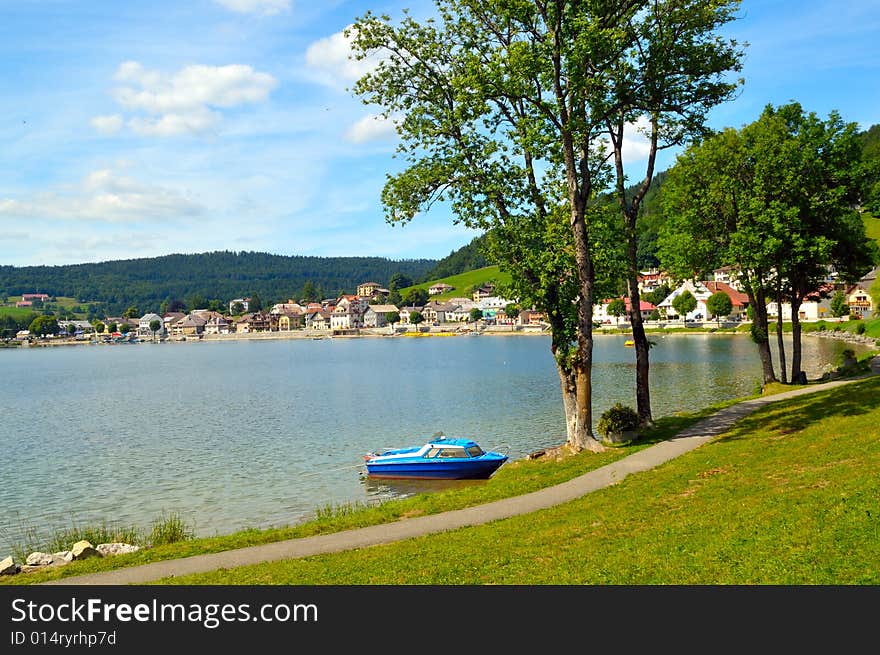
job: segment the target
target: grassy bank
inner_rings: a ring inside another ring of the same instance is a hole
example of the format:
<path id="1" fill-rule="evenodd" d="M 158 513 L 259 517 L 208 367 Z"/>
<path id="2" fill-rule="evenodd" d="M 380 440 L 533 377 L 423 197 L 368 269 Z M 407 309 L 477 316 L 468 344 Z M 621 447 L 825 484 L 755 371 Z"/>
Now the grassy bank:
<path id="1" fill-rule="evenodd" d="M 456 490 L 429 493 L 372 505 L 358 503 L 317 508 L 315 520 L 293 526 L 265 529 L 250 529 L 227 535 L 183 540 L 142 550 L 136 553 L 115 556 L 111 558 L 82 560 L 59 568 L 7 577 L 0 577 L 0 584 L 30 584 L 77 575 L 226 550 L 380 524 L 407 518 L 467 507 L 526 493 L 561 483 L 666 439 L 720 409 L 739 401 L 731 400 L 691 413 L 682 413 L 657 419 L 655 428 L 639 443 L 610 449 L 606 452 L 597 454 L 586 452 L 558 459 L 517 460 L 504 465 L 490 480 Z M 41 550 L 51 552 L 69 547 L 67 531 L 61 531 L 51 541 L 51 545 L 35 542 L 20 545 L 15 549 L 19 564 L 23 551 Z M 85 534 L 88 530 L 81 528 L 77 534 Z"/>
<path id="2" fill-rule="evenodd" d="M 876 500 L 880 495 L 880 438 L 880 379 L 874 378 L 844 387 L 780 402 L 749 415 L 721 438 L 650 471 L 625 478 L 621 483 L 557 507 L 472 528 L 348 552 L 257 565 L 161 581 L 176 584 L 831 584 L 880 584 L 880 527 Z"/>

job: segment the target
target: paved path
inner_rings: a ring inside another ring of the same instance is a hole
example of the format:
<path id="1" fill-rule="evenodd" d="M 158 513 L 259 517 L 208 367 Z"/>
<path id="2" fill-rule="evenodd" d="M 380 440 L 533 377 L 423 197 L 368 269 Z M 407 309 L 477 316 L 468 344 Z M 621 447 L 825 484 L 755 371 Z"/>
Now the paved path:
<path id="1" fill-rule="evenodd" d="M 98 573 L 60 579 L 45 584 L 78 585 L 139 584 L 160 579 L 278 560 L 298 558 L 371 546 L 438 532 L 482 524 L 551 507 L 577 498 L 621 481 L 628 475 L 648 470 L 700 446 L 726 431 L 739 419 L 768 404 L 797 396 L 830 389 L 856 381 L 849 379 L 789 391 L 772 396 L 744 401 L 724 409 L 700 421 L 674 437 L 561 484 L 530 493 L 463 509 L 335 533 L 282 541 L 210 554 L 205 554 Z M 880 357 L 874 359 L 874 372 L 880 372 Z"/>

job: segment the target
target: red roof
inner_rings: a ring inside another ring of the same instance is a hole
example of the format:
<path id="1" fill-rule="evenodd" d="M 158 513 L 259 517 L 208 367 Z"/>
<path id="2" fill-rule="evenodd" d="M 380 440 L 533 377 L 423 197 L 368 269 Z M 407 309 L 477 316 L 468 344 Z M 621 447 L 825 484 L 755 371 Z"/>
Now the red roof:
<path id="1" fill-rule="evenodd" d="M 745 306 L 748 302 L 748 296 L 745 294 L 734 289 L 728 284 L 724 282 L 708 281 L 703 283 L 706 288 L 712 293 L 723 292 L 727 294 L 730 298 L 734 307 L 740 306 Z"/>
<path id="2" fill-rule="evenodd" d="M 650 303 L 640 299 L 640 309 L 642 312 L 656 310 L 656 306 Z M 625 302 L 626 311 L 629 312 L 631 305 L 629 297 L 625 297 L 621 299 Z M 609 303 L 614 299 L 604 299 L 604 305 Z"/>

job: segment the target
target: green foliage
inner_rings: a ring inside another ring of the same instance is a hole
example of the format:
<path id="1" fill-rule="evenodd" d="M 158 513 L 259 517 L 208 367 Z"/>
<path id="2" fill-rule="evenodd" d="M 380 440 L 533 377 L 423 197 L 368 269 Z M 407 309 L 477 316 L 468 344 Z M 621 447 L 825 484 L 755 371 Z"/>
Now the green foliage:
<path id="1" fill-rule="evenodd" d="M 673 299 L 672 306 L 683 320 L 686 316 L 686 315 L 695 309 L 698 303 L 696 297 L 687 289 L 685 289 Z"/>
<path id="2" fill-rule="evenodd" d="M 149 324 L 149 328 L 154 335 L 156 332 L 160 331 L 163 325 L 161 321 L 157 319 L 152 319 Z"/>
<path id="3" fill-rule="evenodd" d="M 718 291 L 720 292 L 713 293 L 706 301 L 707 310 L 711 316 L 721 317 L 728 316 L 731 312 L 733 308 L 732 302 L 728 294 Z"/>
<path id="4" fill-rule="evenodd" d="M 423 307 L 428 302 L 429 296 L 427 290 L 420 288 L 411 288 L 403 294 L 402 301 L 405 306 Z"/>
<path id="5" fill-rule="evenodd" d="M 620 433 L 629 432 L 638 429 L 639 425 L 639 417 L 637 413 L 633 408 L 624 405 L 620 403 L 616 403 L 611 407 L 603 412 L 597 424 L 597 430 L 602 436 L 607 438 L 611 433 Z"/>
<path id="6" fill-rule="evenodd" d="M 33 319 L 28 328 L 32 336 L 57 335 L 60 331 L 60 327 L 55 316 L 40 315 Z"/>
<path id="7" fill-rule="evenodd" d="M 664 283 L 652 291 L 641 295 L 642 299 L 656 306 L 668 297 L 671 292 L 670 287 Z"/>
<path id="8" fill-rule="evenodd" d="M 833 295 L 830 302 L 830 310 L 833 317 L 842 317 L 848 313 L 848 307 L 845 294 L 841 291 L 836 291 Z"/>
<path id="9" fill-rule="evenodd" d="M 470 310 L 469 316 L 471 322 L 475 322 L 483 318 L 483 312 L 479 308 L 475 307 Z"/>
<path id="10" fill-rule="evenodd" d="M 385 313 L 385 318 L 386 322 L 393 325 L 400 322 L 400 316 L 399 312 L 393 311 Z"/>
<path id="11" fill-rule="evenodd" d="M 422 276 L 419 282 L 427 282 L 448 277 L 469 271 L 486 267 L 489 263 L 485 255 L 486 241 L 486 235 L 482 235 L 475 238 L 468 244 L 452 252 L 446 257 L 438 262 L 436 266 Z M 414 283 L 408 278 L 404 277 L 398 283 L 396 289 L 410 286 Z"/>
<path id="12" fill-rule="evenodd" d="M 152 547 L 189 540 L 194 537 L 194 530 L 184 521 L 179 513 L 173 512 L 167 514 L 163 512 L 162 515 L 153 521 L 151 527 L 149 534 L 146 538 L 146 542 Z"/>
<path id="13" fill-rule="evenodd" d="M 409 315 L 409 322 L 415 325 L 421 324 L 425 319 L 421 313 L 417 311 L 411 311 Z"/>
<path id="14" fill-rule="evenodd" d="M 608 305 L 607 309 L 607 313 L 618 318 L 622 316 L 626 313 L 626 305 L 624 300 L 620 298 L 614 298 Z"/>

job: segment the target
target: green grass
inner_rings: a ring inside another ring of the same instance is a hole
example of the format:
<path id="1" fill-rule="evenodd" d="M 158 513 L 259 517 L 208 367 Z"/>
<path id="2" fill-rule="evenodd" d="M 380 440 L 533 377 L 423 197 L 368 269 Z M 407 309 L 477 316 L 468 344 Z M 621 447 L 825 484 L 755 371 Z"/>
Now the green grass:
<path id="1" fill-rule="evenodd" d="M 683 413 L 657 418 L 655 427 L 637 443 L 612 449 L 598 454 L 586 452 L 556 460 L 545 459 L 512 461 L 504 465 L 490 480 L 454 490 L 422 494 L 372 505 L 354 503 L 316 508 L 316 519 L 299 525 L 265 529 L 249 529 L 227 535 L 190 539 L 109 558 L 77 561 L 63 567 L 21 575 L 0 578 L 0 584 L 30 584 L 72 576 L 206 553 L 210 553 L 373 525 L 467 507 L 526 493 L 564 482 L 670 437 L 701 419 L 739 401 L 729 400 L 692 413 Z"/>
<path id="2" fill-rule="evenodd" d="M 423 289 L 427 291 L 429 287 L 441 282 L 455 287 L 452 291 L 430 297 L 431 300 L 444 300 L 454 297 L 470 297 L 471 294 L 466 292 L 469 288 L 491 281 L 498 283 L 510 283 L 510 277 L 508 273 L 502 272 L 498 266 L 489 266 L 456 275 L 411 286 L 398 290 L 403 298 L 409 290 L 416 289 Z"/>
<path id="3" fill-rule="evenodd" d="M 553 508 L 484 525 L 354 551 L 262 564 L 165 580 L 159 584 L 602 584 L 877 585 L 880 581 L 880 522 L 878 518 L 880 451 L 880 379 L 876 378 L 778 403 L 747 416 L 724 435 L 651 471 L 630 476 L 615 485 Z"/>
<path id="4" fill-rule="evenodd" d="M 0 306 L 0 317 L 9 316 L 18 321 L 31 314 L 35 311 L 32 308 L 26 307 L 21 308 L 4 306 Z"/>

